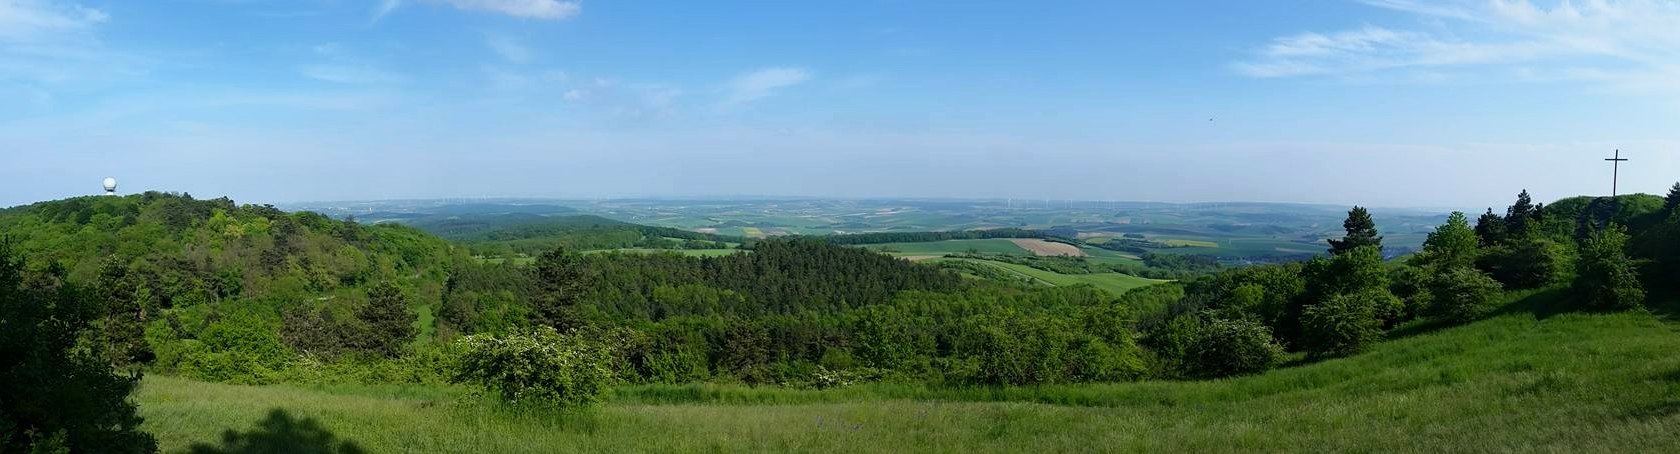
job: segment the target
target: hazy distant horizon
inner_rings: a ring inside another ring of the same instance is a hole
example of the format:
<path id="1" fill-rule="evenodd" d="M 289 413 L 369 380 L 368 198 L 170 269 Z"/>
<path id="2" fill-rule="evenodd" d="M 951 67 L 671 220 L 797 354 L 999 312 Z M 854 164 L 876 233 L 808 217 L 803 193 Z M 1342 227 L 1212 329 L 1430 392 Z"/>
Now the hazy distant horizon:
<path id="1" fill-rule="evenodd" d="M 380 0 L 192 2 L 181 3 L 0 0 L 0 100 L 0 160 L 0 204 L 11 205 L 98 192 L 101 178 L 117 176 L 126 192 L 155 188 L 260 202 L 489 196 L 562 197 L 759 194 L 826 197 L 926 197 L 1191 201 L 1250 200 L 1376 206 L 1503 206 L 1525 187 L 1539 200 L 1610 193 L 1613 149 L 1632 159 L 1621 171 L 1623 192 L 1662 193 L 1680 174 L 1680 3 L 1640 1 L 1316 0 L 1297 2 L 966 2 L 685 2 Z"/>
<path id="2" fill-rule="evenodd" d="M 756 194 L 605 194 L 594 196 L 543 195 L 464 195 L 373 198 L 340 198 L 277 200 L 243 197 L 231 194 L 173 189 L 131 189 L 121 184 L 118 195 L 131 195 L 151 191 L 185 193 L 199 199 L 229 198 L 240 204 L 265 204 L 285 208 L 335 204 L 468 201 L 505 202 L 599 202 L 622 201 L 765 201 L 786 200 L 821 201 L 904 201 L 1015 202 L 1020 208 L 1042 208 L 1048 201 L 1054 209 L 1066 204 L 1096 204 L 1100 203 L 1188 205 L 1230 204 L 1283 205 L 1330 207 L 1361 206 L 1376 209 L 1424 211 L 1445 213 L 1453 211 L 1477 212 L 1488 207 L 1498 211 L 1515 200 L 1516 192 L 1496 198 L 1482 206 L 1470 204 L 1449 205 L 1277 200 L 1170 200 L 1047 198 L 956 196 L 878 195 L 867 196 Z M 73 197 L 102 195 L 104 190 L 97 188 L 77 194 L 67 194 L 27 200 L 0 201 L 0 208 L 5 208 Z M 1579 194 L 1544 197 L 1530 189 L 1537 202 L 1545 203 L 1564 198 L 1580 196 L 1595 196 L 1595 194 Z M 1623 195 L 1639 193 L 1661 196 L 1666 193 L 1667 187 L 1662 190 L 1638 191 L 1621 190 Z"/>
<path id="3" fill-rule="evenodd" d="M 562 197 L 511 197 L 505 196 L 414 198 L 347 200 L 318 200 L 270 203 L 278 207 L 315 207 L 336 204 L 382 204 L 437 202 L 455 204 L 475 202 L 516 204 L 521 203 L 595 203 L 618 202 L 738 202 L 811 201 L 832 202 L 968 202 L 1012 205 L 1021 209 L 1099 209 L 1101 204 L 1189 206 L 1214 205 L 1267 205 L 1313 207 L 1342 209 L 1352 206 L 1343 204 L 1279 201 L 1248 201 L 1244 200 L 1171 202 L 1167 201 L 1132 200 L 985 198 L 963 197 L 890 197 L 791 196 L 734 194 L 730 195 L 665 195 L 572 198 Z M 1441 206 L 1396 206 L 1360 205 L 1371 209 L 1446 213 L 1466 209 Z"/>

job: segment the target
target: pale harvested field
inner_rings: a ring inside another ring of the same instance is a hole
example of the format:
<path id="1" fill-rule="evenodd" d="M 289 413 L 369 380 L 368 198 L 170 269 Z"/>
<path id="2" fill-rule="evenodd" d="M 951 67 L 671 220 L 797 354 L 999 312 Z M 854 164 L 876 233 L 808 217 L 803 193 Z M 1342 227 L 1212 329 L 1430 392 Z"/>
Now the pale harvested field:
<path id="1" fill-rule="evenodd" d="M 926 260 L 938 258 L 942 256 L 932 255 L 907 255 L 905 256 L 900 256 L 899 258 L 913 262 Z"/>
<path id="2" fill-rule="evenodd" d="M 1030 251 L 1034 254 L 1040 256 L 1071 256 L 1080 257 L 1088 255 L 1075 246 L 1063 243 L 1059 243 L 1036 239 L 1011 239 L 1010 241 L 1022 248 Z"/>

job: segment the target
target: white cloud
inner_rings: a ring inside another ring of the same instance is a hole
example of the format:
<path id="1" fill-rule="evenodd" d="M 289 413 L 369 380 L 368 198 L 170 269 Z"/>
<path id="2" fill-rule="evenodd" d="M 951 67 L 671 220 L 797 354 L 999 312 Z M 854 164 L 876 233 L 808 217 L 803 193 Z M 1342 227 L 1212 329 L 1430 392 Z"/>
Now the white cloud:
<path id="1" fill-rule="evenodd" d="M 106 85 L 125 79 L 144 76 L 153 62 L 141 56 L 110 51 L 98 38 L 99 28 L 112 18 L 103 11 L 68 2 L 51 2 L 32 0 L 0 0 L 0 86 L 10 85 L 10 90 L 28 93 L 35 105 L 44 106 L 54 102 L 53 92 L 66 87 L 85 89 Z"/>
<path id="2" fill-rule="evenodd" d="M 1430 25 L 1416 29 L 1398 29 L 1372 25 L 1336 32 L 1307 32 L 1277 38 L 1230 67 L 1241 74 L 1261 78 L 1311 76 L 1364 78 L 1385 74 L 1411 75 L 1447 71 L 1505 77 L 1518 70 L 1532 80 L 1579 80 L 1615 85 L 1614 89 L 1679 91 L 1673 84 L 1652 83 L 1672 76 L 1680 59 L 1680 0 L 1606 0 L 1535 2 L 1528 0 L 1355 0 L 1363 4 L 1408 14 Z"/>
<path id="3" fill-rule="evenodd" d="M 299 68 L 300 74 L 313 79 L 329 82 L 347 84 L 370 84 L 395 82 L 402 79 L 399 75 L 370 66 L 359 65 L 320 64 L 318 65 L 307 65 Z"/>
<path id="4" fill-rule="evenodd" d="M 91 27 L 109 20 L 109 16 L 101 10 L 85 7 L 75 4 L 50 3 L 33 0 L 0 0 L 0 41 L 11 42 L 31 42 L 59 37 L 67 33 L 76 33 L 85 31 Z"/>
<path id="5" fill-rule="evenodd" d="M 518 17 L 547 20 L 562 20 L 571 18 L 581 13 L 582 5 L 580 0 L 420 0 L 427 3 L 446 4 L 461 10 L 493 12 Z M 373 20 L 378 21 L 402 6 L 404 0 L 381 0 L 374 10 Z"/>
<path id="6" fill-rule="evenodd" d="M 495 12 L 512 16 L 536 19 L 553 20 L 559 20 L 568 19 L 575 16 L 581 12 L 582 6 L 580 1 L 546 0 L 432 0 L 430 1 L 445 3 L 462 10 Z"/>
<path id="7" fill-rule="evenodd" d="M 510 63 L 521 64 L 528 63 L 532 58 L 532 51 L 521 42 L 513 38 L 496 34 L 490 34 L 485 37 L 486 45 L 499 56 Z"/>
<path id="8" fill-rule="evenodd" d="M 740 75 L 730 81 L 726 87 L 727 94 L 724 101 L 724 105 L 735 105 L 752 102 L 772 95 L 784 88 L 800 84 L 812 78 L 811 73 L 804 68 L 782 67 L 764 69 Z"/>
<path id="9" fill-rule="evenodd" d="M 401 6 L 401 0 L 380 0 L 379 4 L 375 6 L 373 20 L 376 21 L 381 19 L 392 12 L 396 9 Z"/>

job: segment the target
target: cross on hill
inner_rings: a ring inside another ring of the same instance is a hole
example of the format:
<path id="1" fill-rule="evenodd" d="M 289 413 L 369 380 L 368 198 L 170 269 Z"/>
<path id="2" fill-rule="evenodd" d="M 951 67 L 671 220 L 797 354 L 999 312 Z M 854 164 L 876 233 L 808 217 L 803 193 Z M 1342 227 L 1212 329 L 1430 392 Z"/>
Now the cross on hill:
<path id="1" fill-rule="evenodd" d="M 1618 191 L 1619 175 L 1619 166 L 1620 162 L 1629 161 L 1625 158 L 1620 158 L 1619 149 L 1617 149 L 1613 158 L 1607 158 L 1604 160 L 1613 162 L 1613 180 L 1612 197 L 1616 196 Z"/>

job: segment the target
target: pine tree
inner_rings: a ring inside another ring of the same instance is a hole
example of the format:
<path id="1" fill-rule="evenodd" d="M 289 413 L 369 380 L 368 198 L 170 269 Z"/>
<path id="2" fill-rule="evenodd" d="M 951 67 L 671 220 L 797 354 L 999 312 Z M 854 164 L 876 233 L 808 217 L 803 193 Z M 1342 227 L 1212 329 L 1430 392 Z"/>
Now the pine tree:
<path id="1" fill-rule="evenodd" d="M 389 282 L 381 282 L 368 291 L 368 303 L 357 311 L 356 317 L 363 322 L 367 333 L 363 340 L 367 349 L 388 357 L 397 357 L 402 353 L 404 346 L 414 340 L 417 331 L 413 325 L 417 316 L 409 311 L 407 300 L 400 288 Z"/>
<path id="2" fill-rule="evenodd" d="M 1480 239 L 1481 246 L 1492 246 L 1497 244 L 1504 240 L 1507 233 L 1504 219 L 1497 215 L 1489 208 L 1486 213 L 1479 217 L 1475 229 L 1476 236 Z"/>
<path id="3" fill-rule="evenodd" d="M 533 298 L 534 321 L 563 330 L 568 330 L 582 326 L 583 321 L 576 307 L 580 296 L 591 286 L 592 276 L 584 266 L 580 257 L 561 246 L 540 256 L 535 264 L 533 277 L 538 289 Z"/>
<path id="4" fill-rule="evenodd" d="M 1680 220 L 1680 204 L 1680 182 L 1676 182 L 1670 189 L 1665 199 L 1663 211 L 1665 219 L 1672 222 Z"/>
<path id="5" fill-rule="evenodd" d="M 1528 233 L 1536 215 L 1530 194 L 1525 189 L 1519 194 L 1516 202 L 1508 208 L 1504 221 L 1506 225 L 1506 230 L 1509 235 L 1521 237 Z"/>
<path id="6" fill-rule="evenodd" d="M 1382 238 L 1378 233 L 1374 222 L 1366 209 L 1362 207 L 1355 206 L 1349 213 L 1343 225 L 1347 234 L 1340 240 L 1333 239 L 1329 240 L 1331 246 L 1330 254 L 1337 255 L 1362 247 L 1368 246 L 1375 247 L 1380 251 Z"/>

